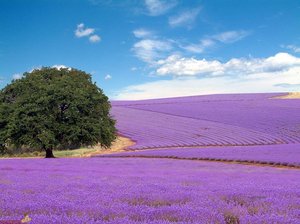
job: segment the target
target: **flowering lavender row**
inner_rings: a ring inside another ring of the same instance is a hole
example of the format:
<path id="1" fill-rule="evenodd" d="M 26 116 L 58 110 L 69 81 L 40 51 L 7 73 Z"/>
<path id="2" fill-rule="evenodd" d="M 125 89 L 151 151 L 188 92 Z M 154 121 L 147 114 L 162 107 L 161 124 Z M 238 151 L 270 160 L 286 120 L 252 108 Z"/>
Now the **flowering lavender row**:
<path id="1" fill-rule="evenodd" d="M 148 223 L 153 224 L 182 223 L 218 223 L 222 224 L 235 223 L 247 224 L 270 223 L 284 223 L 295 224 L 300 222 L 299 208 L 300 202 L 299 170 L 279 169 L 264 167 L 243 166 L 236 164 L 226 164 L 181 160 L 152 159 L 89 158 L 85 159 L 57 159 L 53 160 L 33 159 L 16 159 L 0 160 L 0 220 L 21 220 L 24 216 L 34 224 L 53 223 Z"/>
<path id="2" fill-rule="evenodd" d="M 214 122 L 224 126 L 229 125 L 245 129 L 243 134 L 248 135 L 249 130 L 258 133 L 263 133 L 261 144 L 269 144 L 275 140 L 278 143 L 300 143 L 300 100 L 294 99 L 272 99 L 279 94 L 230 94 L 226 95 L 199 96 L 165 99 L 137 101 L 113 102 L 113 107 L 123 108 L 123 113 L 126 113 L 126 108 L 132 108 L 147 111 L 158 112 L 157 116 L 162 114 L 167 115 L 175 115 L 179 117 L 192 118 L 191 122 L 197 120 Z M 119 127 L 122 133 L 122 120 L 125 119 L 122 114 L 116 112 L 116 116 L 120 123 Z M 240 136 L 236 136 L 236 133 L 232 133 L 228 129 L 227 135 L 239 142 L 241 140 Z M 217 136 L 209 136 L 214 140 L 221 139 Z M 158 125 L 155 121 L 152 126 Z M 163 125 L 169 125 L 166 121 Z M 133 115 L 132 119 L 137 119 L 140 117 L 135 118 Z M 160 133 L 162 137 L 165 134 Z M 206 145 L 211 145 L 206 143 L 202 142 Z M 186 132 L 191 131 L 186 129 Z M 230 141 L 229 142 L 234 144 L 234 142 Z M 268 136 L 267 139 L 264 135 Z M 271 140 L 269 136 L 272 136 Z"/>
<path id="3" fill-rule="evenodd" d="M 283 145 L 276 145 L 256 146 L 252 146 L 218 147 L 194 148 L 183 148 L 165 149 L 145 150 L 133 151 L 129 152 L 106 155 L 103 157 L 138 157 L 177 158 L 188 159 L 211 160 L 216 160 L 231 161 L 253 163 L 257 163 L 275 165 L 281 165 L 295 167 L 300 167 L 300 144 L 287 144 Z"/>
<path id="4" fill-rule="evenodd" d="M 117 101 L 117 100 L 112 102 L 114 106 L 125 106 L 138 105 L 155 104 L 176 103 L 189 102 L 210 101 L 234 101 L 255 100 L 253 99 L 258 100 L 269 99 L 281 96 L 286 95 L 286 93 L 254 93 L 249 94 L 223 94 L 203 95 L 193 96 L 183 97 L 163 98 L 159 99 L 141 100 L 127 100 Z"/>
<path id="5" fill-rule="evenodd" d="M 119 133 L 132 139 L 136 144 L 127 149 L 141 149 L 167 147 L 203 146 L 246 145 L 261 145 L 282 143 L 281 139 L 265 133 L 232 125 L 215 122 L 172 115 L 123 107 L 117 106 L 112 107 L 112 114 L 117 120 L 117 126 Z"/>

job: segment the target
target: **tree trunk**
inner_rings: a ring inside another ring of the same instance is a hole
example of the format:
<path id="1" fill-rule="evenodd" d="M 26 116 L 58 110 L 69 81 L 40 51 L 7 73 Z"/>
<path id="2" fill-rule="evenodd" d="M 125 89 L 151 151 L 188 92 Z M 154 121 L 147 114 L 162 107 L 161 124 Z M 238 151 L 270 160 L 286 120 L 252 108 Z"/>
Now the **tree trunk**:
<path id="1" fill-rule="evenodd" d="M 52 149 L 46 149 L 46 154 L 45 158 L 55 158 L 55 156 L 53 154 Z"/>

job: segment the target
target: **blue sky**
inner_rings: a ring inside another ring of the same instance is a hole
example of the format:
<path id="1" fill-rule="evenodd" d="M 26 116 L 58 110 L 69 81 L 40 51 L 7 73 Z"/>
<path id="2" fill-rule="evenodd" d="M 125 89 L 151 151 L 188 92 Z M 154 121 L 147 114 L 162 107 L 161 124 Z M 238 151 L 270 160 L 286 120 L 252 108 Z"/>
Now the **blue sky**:
<path id="1" fill-rule="evenodd" d="M 188 0 L 184 1 L 174 0 L 72 0 L 0 0 L 0 87 L 3 87 L 14 79 L 20 78 L 24 72 L 43 66 L 62 66 L 78 68 L 92 74 L 93 79 L 111 99 L 138 99 L 221 93 L 254 92 L 283 92 L 300 90 L 300 0 Z"/>

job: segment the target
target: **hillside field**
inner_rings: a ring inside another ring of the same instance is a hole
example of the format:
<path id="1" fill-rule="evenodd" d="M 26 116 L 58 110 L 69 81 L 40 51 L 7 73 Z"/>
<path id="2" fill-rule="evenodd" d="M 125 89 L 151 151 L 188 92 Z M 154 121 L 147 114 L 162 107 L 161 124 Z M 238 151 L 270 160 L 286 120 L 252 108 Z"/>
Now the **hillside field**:
<path id="1" fill-rule="evenodd" d="M 285 94 L 232 94 L 199 96 L 137 101 L 113 101 L 111 114 L 117 121 L 117 128 L 120 135 L 131 139 L 136 143 L 128 147 L 123 152 L 101 155 L 94 155 L 90 158 L 63 158 L 50 160 L 38 159 L 0 159 L 0 222 L 27 220 L 31 223 L 149 223 L 157 224 L 180 223 L 256 224 L 265 223 L 296 224 L 300 222 L 300 99 L 281 97 Z"/>

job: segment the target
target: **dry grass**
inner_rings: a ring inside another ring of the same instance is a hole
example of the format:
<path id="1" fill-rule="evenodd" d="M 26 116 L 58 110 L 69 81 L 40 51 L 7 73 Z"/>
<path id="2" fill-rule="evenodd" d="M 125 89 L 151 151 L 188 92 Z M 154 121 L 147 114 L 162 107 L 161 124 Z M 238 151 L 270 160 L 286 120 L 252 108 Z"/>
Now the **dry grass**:
<path id="1" fill-rule="evenodd" d="M 92 147 L 88 147 L 70 150 L 54 150 L 53 152 L 54 156 L 59 158 L 72 157 L 89 157 L 93 155 L 102 154 L 107 154 L 120 152 L 124 152 L 126 148 L 135 144 L 135 142 L 134 142 L 128 138 L 120 136 L 117 137 L 117 138 L 110 148 L 105 148 L 98 145 Z M 25 153 L 13 155 L 4 154 L 6 155 L 0 155 L 0 158 L 8 158 L 6 159 L 13 158 L 40 158 L 45 156 L 45 152 L 27 152 L 29 153 Z"/>
<path id="2" fill-rule="evenodd" d="M 58 151 L 54 151 L 54 155 L 58 157 L 90 157 L 94 155 L 103 154 L 109 154 L 113 153 L 124 152 L 126 148 L 135 144 L 135 142 L 134 142 L 128 138 L 120 136 L 117 137 L 117 138 L 110 148 L 105 148 L 98 145 L 92 147 L 76 149 L 77 150 L 68 150 Z"/>
<path id="3" fill-rule="evenodd" d="M 288 94 L 283 96 L 275 97 L 275 99 L 300 99 L 300 92 L 290 92 L 292 93 L 288 93 Z"/>

